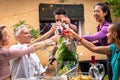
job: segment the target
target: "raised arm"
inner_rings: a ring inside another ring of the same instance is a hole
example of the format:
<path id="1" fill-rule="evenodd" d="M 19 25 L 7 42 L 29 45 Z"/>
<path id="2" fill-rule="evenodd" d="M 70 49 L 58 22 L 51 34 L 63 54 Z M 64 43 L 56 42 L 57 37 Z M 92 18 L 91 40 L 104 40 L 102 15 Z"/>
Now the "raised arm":
<path id="1" fill-rule="evenodd" d="M 72 30 L 70 30 L 70 31 L 77 40 L 81 42 L 82 46 L 83 45 L 91 51 L 97 53 L 103 54 L 107 54 L 112 53 L 110 51 L 110 47 L 108 46 L 96 46 L 90 42 L 81 37 Z"/>
<path id="2" fill-rule="evenodd" d="M 94 35 L 83 36 L 83 38 L 89 41 L 93 41 L 101 39 L 105 37 L 106 37 L 107 31 L 108 26 L 104 26 L 101 30 L 93 34 Z"/>
<path id="3" fill-rule="evenodd" d="M 55 41 L 56 43 L 57 39 L 59 39 L 60 36 L 58 35 L 56 35 L 52 37 L 43 41 L 34 43 L 35 44 L 30 45 L 27 47 L 22 47 L 18 48 L 14 47 L 9 48 L 8 53 L 9 59 L 12 59 L 13 58 L 22 56 L 26 54 L 32 53 L 40 49 L 41 48 L 46 46 L 51 42 Z"/>
<path id="4" fill-rule="evenodd" d="M 52 35 L 52 33 L 53 35 L 56 29 L 56 25 L 54 25 L 56 24 L 52 25 L 51 29 L 43 35 L 37 39 L 31 42 L 30 44 L 32 44 L 46 39 Z"/>
<path id="5" fill-rule="evenodd" d="M 67 16 L 66 15 L 65 22 L 65 23 L 69 25 L 69 27 L 77 33 L 78 31 L 77 26 L 71 23 L 70 18 Z"/>
<path id="6" fill-rule="evenodd" d="M 69 25 L 71 29 L 75 31 L 77 34 L 78 31 L 77 26 L 72 24 Z"/>

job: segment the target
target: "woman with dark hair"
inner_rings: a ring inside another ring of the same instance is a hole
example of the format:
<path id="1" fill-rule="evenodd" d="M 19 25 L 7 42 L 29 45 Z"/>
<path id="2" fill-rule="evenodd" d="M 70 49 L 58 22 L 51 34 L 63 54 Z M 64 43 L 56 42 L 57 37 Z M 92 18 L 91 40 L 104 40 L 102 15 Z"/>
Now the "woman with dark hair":
<path id="1" fill-rule="evenodd" d="M 120 80 L 120 44 L 119 46 L 120 42 L 120 23 L 111 23 L 113 24 L 109 25 L 107 36 L 108 39 L 107 42 L 109 45 L 107 46 L 96 46 L 90 42 L 84 39 L 77 34 L 72 30 L 70 28 L 68 29 L 73 35 L 71 36 L 74 36 L 77 40 L 81 42 L 81 44 L 85 46 L 85 47 L 91 51 L 96 53 L 99 54 L 112 54 L 111 61 L 111 66 L 113 75 L 112 78 L 111 76 L 112 80 Z"/>
<path id="2" fill-rule="evenodd" d="M 96 21 L 97 23 L 98 21 L 97 32 L 92 35 L 84 36 L 82 37 L 85 39 L 91 42 L 92 42 L 97 46 L 107 46 L 108 45 L 107 42 L 107 31 L 108 27 L 112 22 L 111 17 L 110 10 L 107 3 L 97 3 L 94 7 L 94 11 L 93 15 Z M 111 59 L 111 55 L 109 53 L 107 56 L 107 68 L 109 79 L 110 80 L 111 80 L 112 74 L 111 66 L 110 63 Z"/>

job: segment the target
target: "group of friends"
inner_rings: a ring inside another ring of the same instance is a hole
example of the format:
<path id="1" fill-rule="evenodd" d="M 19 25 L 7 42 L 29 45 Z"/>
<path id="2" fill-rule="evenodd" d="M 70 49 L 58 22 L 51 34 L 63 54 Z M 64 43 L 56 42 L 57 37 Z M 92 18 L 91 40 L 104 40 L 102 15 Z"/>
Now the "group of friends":
<path id="1" fill-rule="evenodd" d="M 7 80 L 11 75 L 11 79 L 14 80 L 20 78 L 27 78 L 32 77 L 36 75 L 40 75 L 45 76 L 45 70 L 40 63 L 39 59 L 37 58 L 35 53 L 33 53 L 43 47 L 47 46 L 48 44 L 52 42 L 56 42 L 58 44 L 57 48 L 55 52 L 57 51 L 57 56 L 58 54 L 57 60 L 60 65 L 59 67 L 61 70 L 64 66 L 64 62 L 65 62 L 69 61 L 70 65 L 70 68 L 76 66 L 77 59 L 76 46 L 74 42 L 75 38 L 78 41 L 88 49 L 98 54 L 103 54 L 107 55 L 107 68 L 109 80 L 119 80 L 120 69 L 119 64 L 120 66 L 120 44 L 119 46 L 120 40 L 120 23 L 116 22 L 117 23 L 112 23 L 111 17 L 110 10 L 107 4 L 105 3 L 98 3 L 94 6 L 94 10 L 93 15 L 96 21 L 97 23 L 98 21 L 97 31 L 95 34 L 86 36 L 80 36 L 77 34 L 78 30 L 76 26 L 71 23 L 69 18 L 65 10 L 61 8 L 57 8 L 54 12 L 53 15 L 54 13 L 56 23 L 52 25 L 51 29 L 46 33 L 37 39 L 31 42 L 30 40 L 31 38 L 29 30 L 25 25 L 22 25 L 18 27 L 14 30 L 14 35 L 16 40 L 18 44 L 14 45 L 9 48 L 5 48 L 5 46 L 9 44 L 9 39 L 10 37 L 6 27 L 5 25 L 0 26 L 0 80 Z M 58 34 L 54 33 L 60 28 L 61 30 L 61 25 L 64 21 L 65 25 L 66 23 L 68 27 L 62 27 L 62 29 Z M 67 40 L 71 43 L 68 43 L 64 40 Z M 51 37 L 49 36 L 54 35 Z M 37 71 L 39 72 L 34 72 Z"/>

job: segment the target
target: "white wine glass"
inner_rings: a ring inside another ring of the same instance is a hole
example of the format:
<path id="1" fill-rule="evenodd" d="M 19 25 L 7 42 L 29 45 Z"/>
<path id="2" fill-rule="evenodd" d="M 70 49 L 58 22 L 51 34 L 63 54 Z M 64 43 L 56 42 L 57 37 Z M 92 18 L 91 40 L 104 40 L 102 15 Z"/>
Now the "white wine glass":
<path id="1" fill-rule="evenodd" d="M 105 69 L 103 64 L 101 64 L 97 63 L 96 66 L 98 68 L 99 72 L 99 80 L 102 80 L 105 74 Z"/>

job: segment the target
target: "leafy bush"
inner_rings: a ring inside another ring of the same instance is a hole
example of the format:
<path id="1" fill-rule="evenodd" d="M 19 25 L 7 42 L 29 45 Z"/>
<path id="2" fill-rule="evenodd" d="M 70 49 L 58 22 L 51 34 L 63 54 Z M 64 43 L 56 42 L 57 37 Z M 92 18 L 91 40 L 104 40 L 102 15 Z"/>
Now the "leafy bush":
<path id="1" fill-rule="evenodd" d="M 120 0 L 104 0 L 104 1 L 108 2 L 109 5 L 111 10 L 112 10 L 113 17 L 114 15 L 116 19 L 114 20 L 117 21 L 117 20 L 120 16 Z"/>

